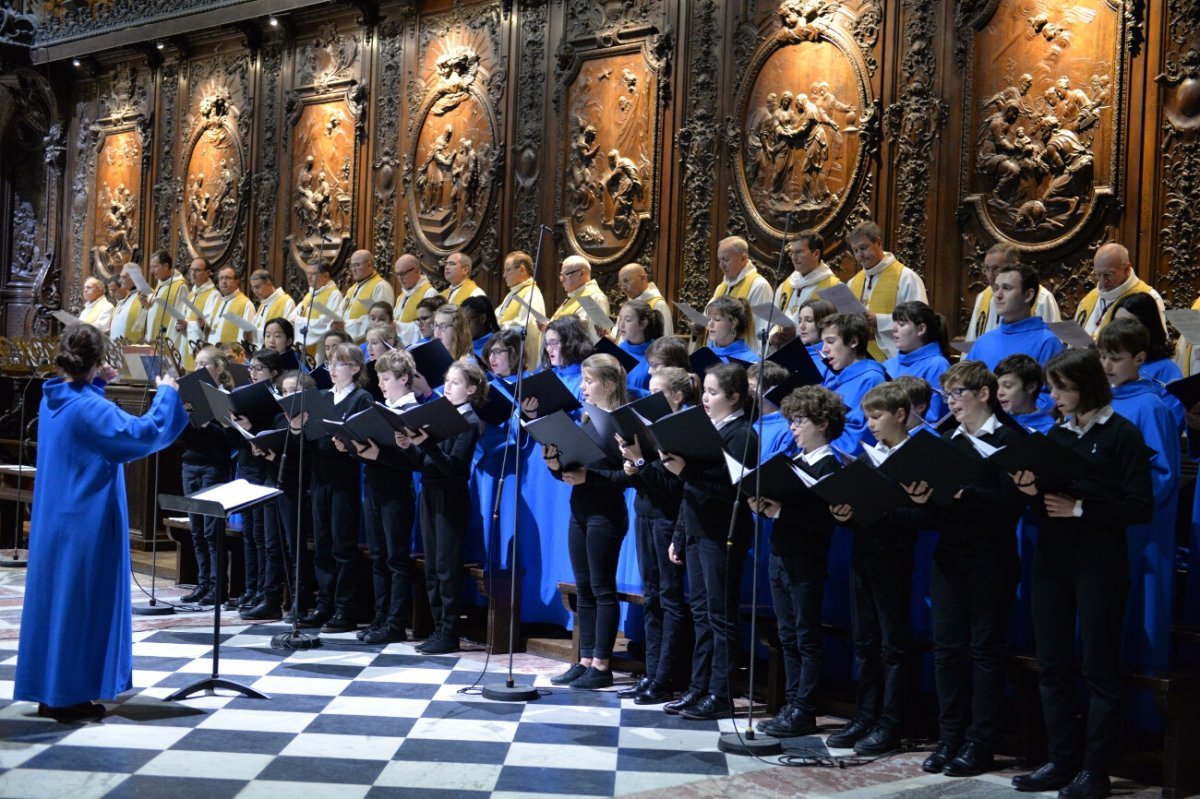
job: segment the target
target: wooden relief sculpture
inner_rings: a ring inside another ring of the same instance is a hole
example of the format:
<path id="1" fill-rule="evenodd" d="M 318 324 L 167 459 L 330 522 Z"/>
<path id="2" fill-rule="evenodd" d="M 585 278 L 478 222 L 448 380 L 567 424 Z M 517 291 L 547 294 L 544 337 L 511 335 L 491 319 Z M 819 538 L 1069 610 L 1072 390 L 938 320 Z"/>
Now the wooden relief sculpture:
<path id="1" fill-rule="evenodd" d="M 641 232 L 651 216 L 657 167 L 659 127 L 659 76 L 661 63 L 654 54 L 651 36 L 644 44 L 570 54 L 573 60 L 565 77 L 565 121 L 559 203 L 561 219 L 571 249 L 598 263 L 612 263 L 637 247 Z"/>
<path id="2" fill-rule="evenodd" d="M 354 204 L 359 144 L 364 132 L 362 114 L 367 88 L 356 79 L 359 66 L 359 41 L 352 35 L 342 35 L 331 23 L 308 47 L 300 49 L 297 80 L 301 85 L 289 94 L 285 107 L 292 130 L 288 187 L 289 228 L 288 247 L 293 264 L 298 267 L 323 259 L 338 266 L 354 246 Z"/>
<path id="3" fill-rule="evenodd" d="M 109 95 L 105 99 L 106 113 L 93 128 L 97 151 L 93 212 L 91 230 L 91 249 L 94 267 L 99 274 L 106 276 L 118 273 L 123 265 L 131 261 L 139 245 L 139 232 L 143 209 L 143 177 L 149 139 L 149 121 L 145 111 L 145 89 L 138 83 L 135 68 L 124 64 L 115 71 Z"/>
<path id="4" fill-rule="evenodd" d="M 864 140 L 870 136 L 864 124 L 873 114 L 865 62 L 853 34 L 854 17 L 838 3 L 818 0 L 785 0 L 781 5 L 739 88 L 736 113 L 740 150 L 735 159 L 736 188 L 754 226 L 775 238 L 782 237 L 784 230 L 826 230 L 841 223 L 866 172 Z"/>
<path id="5" fill-rule="evenodd" d="M 213 77 L 201 91 L 197 112 L 190 126 L 189 146 L 185 154 L 186 164 L 181 233 L 192 257 L 205 257 L 216 269 L 225 261 L 240 227 L 248 177 L 244 161 L 244 149 L 237 129 L 241 110 L 220 78 Z"/>
<path id="6" fill-rule="evenodd" d="M 443 42 L 434 58 L 433 73 L 427 82 L 428 91 L 416 117 L 421 120 L 409 157 L 409 209 L 411 226 L 420 236 L 426 249 L 439 255 L 470 248 L 479 235 L 484 217 L 492 202 L 497 133 L 495 113 L 486 89 L 487 72 L 475 47 L 460 41 Z"/>
<path id="7" fill-rule="evenodd" d="M 1045 0 L 1000 0 L 986 18 L 975 21 L 971 140 L 965 150 L 970 191 L 967 203 L 993 238 L 1004 238 L 1039 250 L 1058 246 L 1096 216 L 1115 193 L 1124 74 L 1124 32 L 1120 4 L 1106 0 L 1077 0 L 1068 3 Z"/>

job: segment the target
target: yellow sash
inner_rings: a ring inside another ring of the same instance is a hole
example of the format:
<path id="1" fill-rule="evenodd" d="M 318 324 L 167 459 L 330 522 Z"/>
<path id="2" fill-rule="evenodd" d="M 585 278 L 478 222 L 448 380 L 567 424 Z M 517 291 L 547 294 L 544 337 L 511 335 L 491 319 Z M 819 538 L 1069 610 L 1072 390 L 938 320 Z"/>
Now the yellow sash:
<path id="1" fill-rule="evenodd" d="M 710 302 L 727 295 L 737 298 L 743 299 L 747 299 L 753 284 L 759 273 L 752 265 L 735 284 L 734 284 L 731 290 L 726 281 L 722 280 L 715 291 Z"/>
<path id="2" fill-rule="evenodd" d="M 899 282 L 904 266 L 897 260 L 879 272 L 869 298 L 864 304 L 871 313 L 888 315 L 892 313 L 897 303 Z M 860 299 L 864 294 L 866 281 L 865 271 L 860 270 L 850 279 L 849 288 Z M 868 343 L 869 353 L 879 362 L 886 360 L 887 356 L 879 346 L 876 340 L 873 336 Z"/>
<path id="3" fill-rule="evenodd" d="M 296 308 L 295 315 L 298 322 L 302 322 L 309 315 L 309 302 L 313 295 L 311 292 L 306 292 L 303 298 Z M 316 301 L 329 307 L 329 300 L 332 293 L 336 287 L 331 280 L 314 294 Z M 336 312 L 337 308 L 330 308 Z M 314 311 L 314 316 L 318 315 Z"/>
<path id="4" fill-rule="evenodd" d="M 441 292 L 441 296 L 447 298 L 448 304 L 452 304 L 457 306 L 461 306 L 462 301 L 470 297 L 478 287 L 476 283 L 470 278 L 466 278 L 457 288 L 448 287 Z"/>
<path id="5" fill-rule="evenodd" d="M 796 289 L 788 278 L 780 287 L 780 297 L 779 310 L 787 310 Z M 813 287 L 812 297 L 818 297 L 821 289 L 829 288 L 840 283 L 840 279 L 835 275 L 831 274 L 819 282 Z"/>
<path id="6" fill-rule="evenodd" d="M 519 322 L 525 310 L 520 303 L 514 299 L 503 304 L 503 311 L 499 320 L 500 325 L 512 322 Z M 532 306 L 532 294 L 535 286 L 531 278 L 510 291 L 509 296 L 518 296 Z"/>
<path id="7" fill-rule="evenodd" d="M 372 303 L 371 299 L 376 287 L 383 279 L 378 273 L 366 280 L 356 283 L 347 297 L 346 316 L 346 321 L 352 321 L 368 314 L 369 308 Z M 357 301 L 361 294 L 365 304 Z"/>
<path id="8" fill-rule="evenodd" d="M 579 315 L 581 306 L 576 297 L 586 295 L 594 298 L 603 309 L 605 304 L 598 298 L 603 297 L 603 293 L 596 287 L 590 284 L 585 284 L 574 297 L 568 296 L 558 308 L 551 319 L 557 319 L 565 317 L 569 315 Z M 580 320 L 584 322 L 585 329 L 591 329 L 587 326 L 591 323 L 585 320 Z"/>
<path id="9" fill-rule="evenodd" d="M 1151 287 L 1143 281 L 1139 279 L 1131 289 L 1109 303 L 1096 328 L 1092 334 L 1094 338 L 1112 319 L 1117 303 L 1126 296 L 1142 293 L 1147 293 L 1151 291 Z M 1087 322 L 1096 308 L 1100 298 L 1099 289 L 1093 289 L 1080 301 L 1075 318 L 1076 322 L 1082 327 L 1086 327 Z"/>
<path id="10" fill-rule="evenodd" d="M 418 305 L 426 295 L 429 284 L 427 280 L 422 278 L 414 288 L 411 293 L 400 302 L 399 315 L 396 320 L 400 322 L 410 323 L 415 322 L 417 317 Z"/>
<path id="11" fill-rule="evenodd" d="M 975 321 L 974 327 L 976 339 L 981 336 L 986 332 L 990 306 L 993 296 L 993 291 L 991 286 L 986 286 L 979 296 L 980 309 Z"/>
<path id="12" fill-rule="evenodd" d="M 219 331 L 219 342 L 227 344 L 237 341 L 242 337 L 242 330 L 235 324 L 224 318 L 224 313 L 228 312 L 236 316 L 244 317 L 246 305 L 250 302 L 248 298 L 244 293 L 239 292 L 231 298 L 223 298 L 217 303 L 215 317 L 210 323 L 212 327 Z"/>
<path id="13" fill-rule="evenodd" d="M 174 305 L 177 301 L 181 291 L 186 291 L 183 278 L 179 274 L 175 274 L 164 283 L 159 283 L 151 299 L 151 305 L 148 310 L 147 327 L 147 335 L 157 338 L 160 328 L 166 326 L 168 337 L 179 340 L 174 333 L 174 318 L 169 316 L 164 308 L 152 303 L 157 299 L 162 299 L 164 303 Z"/>
<path id="14" fill-rule="evenodd" d="M 100 299 L 89 308 L 85 307 L 79 317 L 82 322 L 89 324 L 95 325 L 97 320 L 103 313 L 106 308 L 106 300 Z M 111 309 L 115 307 L 111 303 L 107 303 L 107 308 Z"/>
<path id="15" fill-rule="evenodd" d="M 268 305 L 264 304 L 258 310 L 256 314 L 256 323 L 260 328 L 265 326 L 265 323 L 270 320 L 284 315 L 287 302 L 290 298 L 287 293 L 281 293 L 277 298 Z"/>
<path id="16" fill-rule="evenodd" d="M 110 331 L 110 336 L 115 339 L 123 338 L 130 343 L 141 343 L 145 337 L 146 314 L 143 313 L 143 307 L 137 294 L 131 294 L 127 300 L 128 310 L 125 316 L 125 328 L 117 329 L 115 325 L 122 302 L 114 308 L 114 326 Z"/>

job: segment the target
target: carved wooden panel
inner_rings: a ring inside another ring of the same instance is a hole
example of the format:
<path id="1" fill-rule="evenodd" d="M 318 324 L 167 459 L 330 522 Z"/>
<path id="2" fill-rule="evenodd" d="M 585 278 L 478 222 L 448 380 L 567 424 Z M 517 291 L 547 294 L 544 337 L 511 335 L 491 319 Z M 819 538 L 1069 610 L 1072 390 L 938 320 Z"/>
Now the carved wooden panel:
<path id="1" fill-rule="evenodd" d="M 735 109 L 740 145 L 734 164 L 737 197 L 754 232 L 780 242 L 785 232 L 818 231 L 827 236 L 843 224 L 868 176 L 868 160 L 875 136 L 870 124 L 877 124 L 867 62 L 856 38 L 857 18 L 839 4 L 787 1 L 780 4 L 762 45 L 757 49 L 741 81 Z"/>
<path id="2" fill-rule="evenodd" d="M 290 265 L 299 268 L 322 259 L 332 264 L 336 272 L 355 245 L 359 145 L 364 133 L 363 106 L 367 93 L 359 78 L 361 45 L 358 32 L 341 33 L 334 23 L 327 24 L 314 39 L 297 48 L 296 87 L 287 95 L 286 112 L 291 131 L 286 184 L 287 232 L 286 241 Z"/>
<path id="3" fill-rule="evenodd" d="M 188 113 L 183 126 L 182 175 L 183 190 L 176 206 L 179 217 L 180 233 L 189 257 L 205 257 L 216 271 L 230 259 L 236 248 L 243 256 L 232 260 L 239 270 L 244 264 L 245 240 L 244 225 L 250 190 L 249 143 L 246 139 L 251 112 L 248 94 L 248 60 L 244 57 L 229 57 L 221 55 L 192 65 Z"/>
<path id="4" fill-rule="evenodd" d="M 969 23 L 975 32 L 969 84 L 969 120 L 962 155 L 966 210 L 991 239 L 1011 241 L 1029 252 L 1052 254 L 1075 246 L 1101 223 L 1119 195 L 1126 86 L 1127 20 L 1116 0 L 1079 0 L 1056 4 L 1043 0 L 1002 0 L 990 3 Z"/>

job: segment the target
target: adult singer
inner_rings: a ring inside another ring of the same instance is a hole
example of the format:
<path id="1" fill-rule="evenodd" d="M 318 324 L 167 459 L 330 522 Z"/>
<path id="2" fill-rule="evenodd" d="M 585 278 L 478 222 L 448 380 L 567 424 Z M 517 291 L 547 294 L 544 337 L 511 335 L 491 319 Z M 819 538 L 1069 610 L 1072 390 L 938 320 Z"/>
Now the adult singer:
<path id="1" fill-rule="evenodd" d="M 34 491 L 29 559 L 14 699 L 39 702 L 38 713 L 63 722 L 99 718 L 106 710 L 93 699 L 113 698 L 132 687 L 132 623 L 127 505 L 122 463 L 146 457 L 170 445 L 189 423 L 173 377 L 156 378 L 157 390 L 148 412 L 142 417 L 130 416 L 107 399 L 93 381 L 100 373 L 105 341 L 98 328 L 81 323 L 64 331 L 55 361 L 65 377 L 46 382 L 39 412 L 38 477 Z"/>

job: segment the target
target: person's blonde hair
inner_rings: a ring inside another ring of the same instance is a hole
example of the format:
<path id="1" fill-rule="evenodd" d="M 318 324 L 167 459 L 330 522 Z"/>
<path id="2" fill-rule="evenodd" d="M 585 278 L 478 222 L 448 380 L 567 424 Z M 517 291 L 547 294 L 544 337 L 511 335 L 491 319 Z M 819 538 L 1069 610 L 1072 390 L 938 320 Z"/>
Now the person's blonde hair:
<path id="1" fill-rule="evenodd" d="M 220 386 L 228 390 L 233 388 L 233 379 L 228 370 L 229 364 L 229 358 L 218 346 L 208 345 L 200 349 L 194 356 L 194 360 L 198 363 L 202 355 L 210 355 L 219 370 L 217 381 Z"/>
<path id="2" fill-rule="evenodd" d="M 604 385 L 607 390 L 607 399 L 614 408 L 628 403 L 627 378 L 626 372 L 617 359 L 613 356 L 606 354 L 594 354 L 585 359 L 581 365 L 582 371 L 589 374 Z"/>
<path id="3" fill-rule="evenodd" d="M 451 329 L 453 335 L 452 346 L 447 348 L 456 360 L 472 353 L 473 349 L 469 328 L 466 319 L 459 306 L 448 303 L 438 307 L 434 313 L 434 323 L 436 327 L 438 316 L 448 316 L 452 318 Z"/>
<path id="4" fill-rule="evenodd" d="M 330 363 L 341 363 L 354 365 L 359 368 L 354 380 L 354 384 L 360 387 L 364 386 L 368 380 L 368 376 L 364 367 L 365 363 L 363 353 L 359 346 L 351 343 L 341 343 L 336 346 L 329 359 Z"/>

